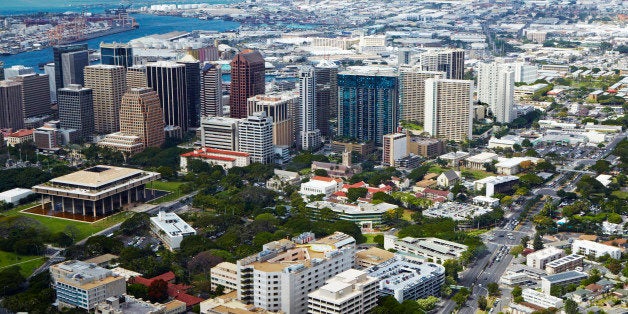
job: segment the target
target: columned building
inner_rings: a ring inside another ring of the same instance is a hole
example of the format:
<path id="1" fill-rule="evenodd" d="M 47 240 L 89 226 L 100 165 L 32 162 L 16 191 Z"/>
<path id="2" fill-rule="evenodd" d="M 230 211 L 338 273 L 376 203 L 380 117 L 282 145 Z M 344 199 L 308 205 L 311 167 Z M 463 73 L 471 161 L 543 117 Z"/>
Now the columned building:
<path id="1" fill-rule="evenodd" d="M 146 185 L 160 178 L 160 174 L 156 172 L 150 172 L 137 169 L 118 167 L 103 165 L 99 165 L 56 178 L 45 183 L 31 187 L 33 191 L 41 195 L 42 206 L 46 206 L 45 197 L 51 202 L 51 210 L 56 213 L 61 212 L 81 216 L 102 217 L 112 214 L 120 209 L 125 205 L 137 202 L 143 202 L 151 192 L 146 192 Z"/>

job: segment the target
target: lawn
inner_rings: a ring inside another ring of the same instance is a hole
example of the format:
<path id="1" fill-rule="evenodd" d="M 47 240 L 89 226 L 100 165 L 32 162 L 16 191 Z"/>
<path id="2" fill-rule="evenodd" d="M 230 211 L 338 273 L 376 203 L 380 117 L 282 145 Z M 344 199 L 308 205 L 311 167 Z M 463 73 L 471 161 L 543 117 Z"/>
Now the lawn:
<path id="1" fill-rule="evenodd" d="M 489 176 L 495 175 L 495 174 L 481 170 L 469 169 L 463 167 L 460 169 L 463 177 L 471 177 L 476 180 L 482 179 Z M 438 165 L 434 164 L 430 166 L 429 171 L 430 172 L 440 174 L 452 168 L 444 168 Z"/>
<path id="2" fill-rule="evenodd" d="M 160 181 L 155 181 L 147 185 L 147 188 L 158 190 L 166 191 L 171 192 L 168 194 L 148 202 L 150 204 L 161 204 L 161 203 L 173 201 L 180 197 L 179 187 L 185 183 L 181 182 L 174 182 L 166 181 L 168 182 Z"/>
<path id="3" fill-rule="evenodd" d="M 65 231 L 68 226 L 73 226 L 77 232 L 76 241 L 79 241 L 107 228 L 123 221 L 130 217 L 134 213 L 128 212 L 121 212 L 100 220 L 93 223 L 83 222 L 58 218 L 47 216 L 43 216 L 20 212 L 23 210 L 39 204 L 37 202 L 19 206 L 11 210 L 1 213 L 2 215 L 9 216 L 17 216 L 19 215 L 29 217 L 40 222 L 47 227 L 49 231 L 53 233 Z"/>
<path id="4" fill-rule="evenodd" d="M 374 240 L 375 236 L 380 235 L 382 234 L 376 234 L 370 233 L 368 234 L 363 234 L 363 235 L 366 239 L 365 243 L 371 244 L 375 244 L 376 242 Z"/>
<path id="5" fill-rule="evenodd" d="M 628 192 L 624 191 L 613 191 L 612 194 L 618 198 L 623 199 L 628 199 Z"/>
<path id="6" fill-rule="evenodd" d="M 15 265 L 20 267 L 20 271 L 23 276 L 26 277 L 30 276 L 33 272 L 33 271 L 39 267 L 45 262 L 45 258 L 41 256 L 23 256 L 15 254 L 15 253 L 0 251 L 0 270 Z"/>

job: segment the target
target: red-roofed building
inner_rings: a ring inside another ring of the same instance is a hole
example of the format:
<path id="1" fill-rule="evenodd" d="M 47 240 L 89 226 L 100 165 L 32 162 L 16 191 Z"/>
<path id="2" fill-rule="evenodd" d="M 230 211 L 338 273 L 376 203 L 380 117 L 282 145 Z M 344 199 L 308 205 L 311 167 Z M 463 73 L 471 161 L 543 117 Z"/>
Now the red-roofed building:
<path id="1" fill-rule="evenodd" d="M 155 281 L 160 279 L 166 281 L 168 284 L 167 290 L 169 297 L 170 297 L 185 303 L 188 309 L 205 300 L 186 293 L 190 286 L 179 284 L 174 284 L 175 278 L 175 274 L 170 271 L 164 274 L 148 279 L 144 278 L 140 276 L 130 278 L 129 281 L 130 284 L 140 284 L 148 287 Z"/>
<path id="2" fill-rule="evenodd" d="M 9 146 L 13 146 L 24 143 L 34 141 L 34 135 L 33 137 L 34 129 L 22 129 L 15 132 L 8 134 L 6 138 L 8 147 Z"/>
<path id="3" fill-rule="evenodd" d="M 250 154 L 243 152 L 224 150 L 206 147 L 180 155 L 180 167 L 182 172 L 187 172 L 187 166 L 190 159 L 196 159 L 212 165 L 219 165 L 225 169 L 229 169 L 233 167 L 244 167 L 250 165 Z"/>

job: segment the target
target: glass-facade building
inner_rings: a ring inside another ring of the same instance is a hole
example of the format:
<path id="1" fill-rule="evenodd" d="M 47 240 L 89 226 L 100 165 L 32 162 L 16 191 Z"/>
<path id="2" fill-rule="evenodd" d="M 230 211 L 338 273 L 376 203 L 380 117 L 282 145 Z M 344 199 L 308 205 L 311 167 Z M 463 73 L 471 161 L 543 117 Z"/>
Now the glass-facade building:
<path id="1" fill-rule="evenodd" d="M 338 124 L 337 133 L 339 137 L 355 139 L 362 142 L 371 141 L 381 147 L 384 134 L 393 133 L 398 123 L 398 77 L 392 72 L 371 71 L 373 72 L 343 72 L 338 75 Z"/>
<path id="2" fill-rule="evenodd" d="M 133 66 L 133 50 L 132 46 L 125 44 L 117 44 L 119 43 L 107 44 L 103 43 L 100 45 L 101 59 L 101 64 L 122 66 L 126 68 Z"/>

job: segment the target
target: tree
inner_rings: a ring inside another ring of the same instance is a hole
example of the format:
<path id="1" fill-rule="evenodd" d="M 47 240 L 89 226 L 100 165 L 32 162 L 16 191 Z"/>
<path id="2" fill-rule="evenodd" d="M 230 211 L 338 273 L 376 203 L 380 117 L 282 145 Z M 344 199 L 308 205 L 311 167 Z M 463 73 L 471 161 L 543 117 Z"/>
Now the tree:
<path id="1" fill-rule="evenodd" d="M 483 296 L 478 297 L 477 304 L 478 302 L 478 308 L 483 311 L 485 311 L 487 308 L 488 302 L 485 296 L 481 295 Z"/>
<path id="2" fill-rule="evenodd" d="M 317 169 L 314 171 L 314 175 L 319 176 L 328 177 L 328 172 L 324 169 Z"/>
<path id="3" fill-rule="evenodd" d="M 148 231 L 150 224 L 150 216 L 146 213 L 135 213 L 134 215 L 126 220 L 120 225 L 120 229 L 123 233 L 127 235 L 138 234 L 144 231 Z"/>
<path id="4" fill-rule="evenodd" d="M 162 279 L 157 279 L 152 282 L 148 288 L 147 294 L 150 301 L 155 302 L 162 302 L 168 300 L 168 283 Z"/>
<path id="5" fill-rule="evenodd" d="M 511 293 L 513 297 L 518 297 L 522 296 L 522 290 L 521 286 L 517 285 L 516 285 L 513 289 Z"/>
<path id="6" fill-rule="evenodd" d="M 0 290 L 1 296 L 11 295 L 20 290 L 22 286 L 25 282 L 25 278 L 21 275 L 19 266 L 11 266 L 0 271 L 0 287 L 4 288 Z"/>
<path id="7" fill-rule="evenodd" d="M 569 299 L 565 299 L 564 308 L 566 314 L 576 314 L 580 313 L 579 311 L 578 304 L 574 301 L 573 300 L 568 298 Z"/>
<path id="8" fill-rule="evenodd" d="M 144 285 L 140 284 L 131 284 L 127 286 L 127 294 L 134 296 L 136 298 L 140 298 L 146 300 L 148 299 L 148 289 L 149 288 Z"/>
<path id="9" fill-rule="evenodd" d="M 355 202 L 358 198 L 362 198 L 366 196 L 368 192 L 368 189 L 363 187 L 359 187 L 361 188 L 349 188 L 346 194 L 349 202 Z"/>
<path id="10" fill-rule="evenodd" d="M 451 259 L 443 262 L 442 266 L 445 267 L 445 275 L 447 276 L 451 276 L 456 282 L 458 279 L 458 272 L 462 270 L 462 267 L 457 260 Z"/>
<path id="11" fill-rule="evenodd" d="M 422 299 L 420 299 L 416 300 L 417 304 L 419 305 L 420 309 L 426 312 L 428 312 L 434 309 L 439 301 L 439 298 L 438 298 L 434 296 L 429 296 L 429 297 Z"/>
<path id="12" fill-rule="evenodd" d="M 598 173 L 606 173 L 610 171 L 611 167 L 611 163 L 605 160 L 601 159 L 602 160 L 597 160 L 594 165 L 591 166 L 590 169 Z"/>
<path id="13" fill-rule="evenodd" d="M 526 138 L 526 139 L 523 140 L 521 144 L 522 147 L 532 147 L 532 144 L 530 140 Z"/>
<path id="14" fill-rule="evenodd" d="M 533 249 L 536 251 L 540 250 L 544 248 L 544 245 L 540 234 L 537 232 L 534 237 L 533 242 Z"/>
<path id="15" fill-rule="evenodd" d="M 499 285 L 497 283 L 493 282 L 487 284 L 487 288 L 489 295 L 494 296 L 496 296 L 500 295 Z"/>
<path id="16" fill-rule="evenodd" d="M 515 257 L 523 253 L 524 249 L 525 248 L 521 245 L 517 245 L 517 246 L 512 247 L 509 253 Z"/>
<path id="17" fill-rule="evenodd" d="M 224 260 L 219 257 L 212 255 L 210 251 L 205 251 L 199 253 L 187 262 L 188 270 L 193 274 L 199 274 L 201 273 L 207 275 L 210 269 L 218 264 Z"/>
<path id="18" fill-rule="evenodd" d="M 384 242 L 384 236 L 381 234 L 379 234 L 374 236 L 373 241 L 379 245 L 377 246 L 379 246 L 383 248 Z"/>

